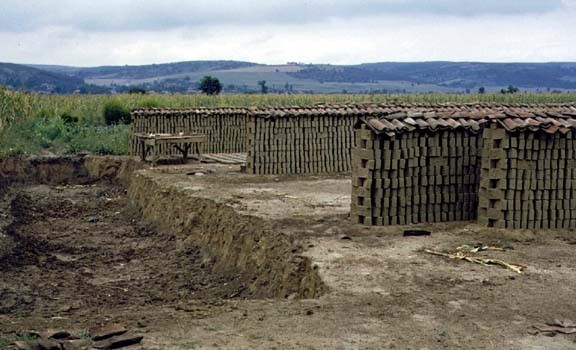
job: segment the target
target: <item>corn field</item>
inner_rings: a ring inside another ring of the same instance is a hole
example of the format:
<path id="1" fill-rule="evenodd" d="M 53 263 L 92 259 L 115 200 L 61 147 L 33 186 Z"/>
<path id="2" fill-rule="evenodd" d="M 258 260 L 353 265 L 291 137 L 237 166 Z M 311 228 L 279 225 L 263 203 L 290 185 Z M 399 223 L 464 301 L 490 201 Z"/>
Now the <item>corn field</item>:
<path id="1" fill-rule="evenodd" d="M 66 113 L 79 118 L 81 122 L 87 125 L 99 125 L 103 123 L 103 111 L 105 105 L 112 102 L 119 103 L 128 108 L 155 107 L 175 108 L 198 107 L 232 107 L 306 105 L 321 103 L 358 103 L 381 102 L 428 103 L 466 103 L 483 102 L 506 103 L 576 103 L 576 93 L 548 94 L 408 94 L 396 95 L 392 94 L 380 95 L 278 95 L 273 94 L 263 95 L 222 95 L 216 96 L 194 95 L 48 95 L 16 92 L 0 88 L 0 130 L 13 123 L 32 117 L 48 117 L 60 116 Z"/>

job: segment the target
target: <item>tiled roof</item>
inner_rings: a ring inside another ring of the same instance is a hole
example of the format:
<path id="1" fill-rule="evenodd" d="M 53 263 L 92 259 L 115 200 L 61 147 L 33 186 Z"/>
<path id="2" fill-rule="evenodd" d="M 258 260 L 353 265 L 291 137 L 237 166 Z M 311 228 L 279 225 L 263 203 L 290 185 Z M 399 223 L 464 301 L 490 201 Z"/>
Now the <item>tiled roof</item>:
<path id="1" fill-rule="evenodd" d="M 310 106 L 303 106 L 242 108 L 236 107 L 212 108 L 164 109 L 156 108 L 136 109 L 131 112 L 135 115 L 144 116 L 163 116 L 187 114 L 195 114 L 218 115 L 247 113 L 252 117 L 268 118 L 327 116 L 357 117 L 361 121 L 365 123 L 376 133 L 386 133 L 391 135 L 402 132 L 423 129 L 434 131 L 438 130 L 463 128 L 475 132 L 481 131 L 484 124 L 490 121 L 498 122 L 509 131 L 532 130 L 541 130 L 551 133 L 559 132 L 564 133 L 576 128 L 576 104 L 494 104 L 490 103 L 458 104 L 447 103 L 437 104 L 387 103 L 383 104 L 321 104 Z"/>
<path id="2" fill-rule="evenodd" d="M 242 114 L 247 112 L 247 108 L 231 107 L 217 107 L 213 108 L 209 107 L 197 107 L 193 108 L 172 109 L 168 108 L 140 108 L 134 109 L 130 112 L 134 115 L 145 116 L 166 116 L 171 115 L 194 114 Z"/>
<path id="3" fill-rule="evenodd" d="M 411 105 L 399 108 L 395 113 L 384 113 L 376 115 L 361 116 L 360 120 L 365 123 L 376 133 L 385 133 L 391 136 L 397 133 L 416 130 L 427 130 L 434 131 L 446 129 L 466 129 L 473 132 L 480 132 L 485 123 L 496 122 L 501 124 L 506 129 L 512 132 L 526 130 L 536 131 L 540 130 L 550 133 L 566 133 L 576 128 L 576 104 L 536 104 L 532 105 L 524 104 L 475 104 L 473 105 L 441 105 L 419 106 Z"/>

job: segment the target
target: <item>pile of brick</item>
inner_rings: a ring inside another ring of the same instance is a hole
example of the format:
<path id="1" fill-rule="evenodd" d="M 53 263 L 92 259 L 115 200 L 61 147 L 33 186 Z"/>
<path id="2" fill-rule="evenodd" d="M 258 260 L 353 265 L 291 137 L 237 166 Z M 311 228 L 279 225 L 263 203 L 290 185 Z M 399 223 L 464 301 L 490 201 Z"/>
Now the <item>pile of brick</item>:
<path id="1" fill-rule="evenodd" d="M 73 350 L 120 349 L 129 347 L 133 350 L 133 345 L 140 344 L 144 336 L 131 334 L 123 325 L 115 324 L 111 324 L 105 326 L 92 328 L 87 333 L 80 336 L 76 336 L 67 331 L 57 330 L 49 330 L 38 332 L 33 331 L 24 336 L 30 340 L 16 340 L 13 344 L 16 349 L 23 350 Z"/>
<path id="2" fill-rule="evenodd" d="M 354 114 L 346 115 L 330 114 L 326 113 L 308 114 L 301 113 L 301 109 L 285 109 L 284 115 L 271 117 L 266 111 L 262 110 L 249 114 L 247 125 L 247 172 L 253 174 L 317 174 L 349 172 L 351 168 L 351 151 L 354 141 L 353 126 L 357 118 Z"/>
<path id="3" fill-rule="evenodd" d="M 478 219 L 480 224 L 491 227 L 514 228 L 576 228 L 576 170 L 576 105 L 439 105 L 408 108 L 404 111 L 393 113 L 382 112 L 377 116 L 361 117 L 357 126 L 357 144 L 353 154 L 353 194 L 351 208 L 351 216 L 355 222 L 371 225 L 386 225 Z"/>
<path id="4" fill-rule="evenodd" d="M 576 139 L 573 132 L 551 134 L 543 131 L 528 131 L 510 132 L 496 124 L 492 124 L 491 128 L 484 129 L 484 138 L 486 145 L 483 153 L 478 224 L 489 227 L 504 228 L 550 229 L 563 228 L 576 228 L 576 155 Z"/>
<path id="5" fill-rule="evenodd" d="M 238 108 L 205 108 L 183 109 L 153 109 L 137 109 L 132 111 L 132 130 L 131 135 L 138 133 L 166 134 L 189 133 L 198 133 L 207 135 L 207 142 L 204 146 L 204 153 L 235 153 L 246 152 L 246 109 Z M 131 137 L 130 144 L 130 155 L 141 155 L 141 147 L 136 138 Z M 178 151 L 163 145 L 159 148 L 162 156 L 178 155 Z"/>
<path id="6" fill-rule="evenodd" d="M 375 135 L 365 126 L 357 130 L 358 147 L 353 151 L 353 168 L 352 209 L 351 216 L 355 222 L 368 225 L 400 225 L 425 222 L 443 222 L 475 219 L 476 208 L 478 201 L 478 189 L 480 170 L 480 152 L 482 148 L 482 137 L 466 130 L 431 132 L 426 131 L 397 134 L 391 137 L 384 135 Z"/>

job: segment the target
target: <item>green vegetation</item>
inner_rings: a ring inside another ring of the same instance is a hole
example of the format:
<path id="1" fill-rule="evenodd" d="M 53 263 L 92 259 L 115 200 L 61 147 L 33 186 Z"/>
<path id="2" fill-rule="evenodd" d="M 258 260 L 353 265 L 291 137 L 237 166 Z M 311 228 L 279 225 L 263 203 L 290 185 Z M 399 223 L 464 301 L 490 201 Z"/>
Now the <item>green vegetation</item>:
<path id="1" fill-rule="evenodd" d="M 0 83 L 29 91 L 50 91 L 64 93 L 75 91 L 82 93 L 127 92 L 136 86 L 148 91 L 176 93 L 198 90 L 198 82 L 205 76 L 217 77 L 222 84 L 224 93 L 261 93 L 259 82 L 265 80 L 268 93 L 338 93 L 344 90 L 348 93 L 426 93 L 430 92 L 463 93 L 467 91 L 475 91 L 484 86 L 487 92 L 498 92 L 509 85 L 518 86 L 522 92 L 542 92 L 576 90 L 576 63 L 490 63 L 468 62 L 387 62 L 352 65 L 308 64 L 290 63 L 286 65 L 263 65 L 246 62 L 224 61 L 196 61 L 136 66 L 112 66 L 87 68 L 56 66 L 35 66 L 41 70 L 31 71 L 29 67 L 0 67 Z M 78 79 L 85 82 L 83 87 L 77 87 Z M 73 90 L 66 89 L 72 82 Z"/>
<path id="2" fill-rule="evenodd" d="M 9 155 L 28 155 L 49 152 L 57 154 L 66 154 L 84 151 L 100 154 L 126 154 L 128 149 L 129 126 L 124 125 L 102 126 L 89 126 L 67 123 L 61 118 L 52 118 L 39 117 L 35 118 L 29 118 L 15 123 L 6 129 L 1 135 L 0 156 Z"/>
<path id="3" fill-rule="evenodd" d="M 13 334 L 15 335 L 10 335 L 0 336 L 0 350 L 8 350 L 13 349 L 15 348 L 11 345 L 16 341 L 29 341 L 37 339 L 37 337 L 29 334 Z"/>
<path id="4" fill-rule="evenodd" d="M 146 90 L 140 87 L 130 87 L 128 91 L 129 94 L 146 94 L 147 92 Z"/>
<path id="5" fill-rule="evenodd" d="M 214 77 L 208 76 L 204 76 L 199 83 L 199 87 L 201 91 L 205 94 L 210 95 L 218 95 L 222 90 L 222 85 L 218 79 Z"/>
<path id="6" fill-rule="evenodd" d="M 512 85 L 510 85 L 506 88 L 508 89 L 502 89 L 499 91 L 503 94 L 514 94 L 519 92 L 519 88 Z"/>
<path id="7" fill-rule="evenodd" d="M 260 93 L 263 94 L 267 94 L 268 92 L 268 86 L 266 84 L 266 80 L 262 80 L 257 82 L 260 87 Z"/>
<path id="8" fill-rule="evenodd" d="M 0 88 L 0 154 L 33 154 L 46 150 L 56 153 L 67 153 L 81 151 L 89 151 L 99 153 L 121 154 L 126 153 L 130 126 L 120 124 L 127 121 L 124 113 L 133 108 L 152 107 L 177 108 L 202 107 L 231 107 L 310 105 L 321 103 L 377 103 L 381 102 L 428 103 L 465 103 L 488 102 L 511 103 L 576 103 L 576 94 L 527 94 L 523 93 L 505 94 L 419 94 L 343 95 L 280 95 L 276 94 L 256 95 L 148 95 L 136 94 L 114 95 L 50 95 L 22 93 Z M 117 120 L 106 127 L 105 110 L 112 110 L 111 105 L 119 112 L 111 120 Z"/>
<path id="9" fill-rule="evenodd" d="M 131 120 L 130 110 L 126 107 L 119 101 L 113 101 L 115 102 L 110 102 L 105 105 L 104 110 L 104 117 L 106 125 L 130 124 Z"/>

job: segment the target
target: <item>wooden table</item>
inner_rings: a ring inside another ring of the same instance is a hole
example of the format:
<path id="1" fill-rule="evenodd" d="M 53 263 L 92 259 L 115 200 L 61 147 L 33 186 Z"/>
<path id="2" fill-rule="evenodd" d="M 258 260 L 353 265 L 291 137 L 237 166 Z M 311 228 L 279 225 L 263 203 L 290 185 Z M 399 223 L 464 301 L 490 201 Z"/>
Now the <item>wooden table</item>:
<path id="1" fill-rule="evenodd" d="M 203 134 L 155 134 L 137 133 L 135 135 L 140 143 L 142 151 L 141 156 L 142 161 L 146 161 L 147 154 L 152 154 L 152 162 L 155 166 L 159 157 L 159 145 L 165 144 L 166 145 L 172 146 L 182 153 L 184 161 L 188 160 L 188 155 L 193 146 L 195 146 L 195 152 L 198 156 L 198 160 L 202 162 L 203 144 L 207 141 L 207 136 Z"/>

